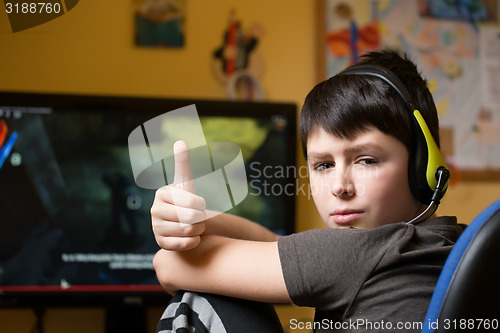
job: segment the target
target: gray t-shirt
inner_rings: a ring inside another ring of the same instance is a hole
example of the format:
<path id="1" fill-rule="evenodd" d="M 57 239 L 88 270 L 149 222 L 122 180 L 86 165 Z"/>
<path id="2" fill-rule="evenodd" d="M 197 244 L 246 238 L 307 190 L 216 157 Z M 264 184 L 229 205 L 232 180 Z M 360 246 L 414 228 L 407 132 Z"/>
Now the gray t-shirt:
<path id="1" fill-rule="evenodd" d="M 294 326 L 314 329 L 319 332 L 420 332 L 430 299 L 442 267 L 451 249 L 464 227 L 457 224 L 455 217 L 437 217 L 416 225 L 408 225 L 404 222 L 390 224 L 369 230 L 355 229 L 316 229 L 282 237 L 278 241 L 279 254 L 285 281 L 289 296 L 294 304 L 316 308 L 315 323 L 290 322 Z"/>

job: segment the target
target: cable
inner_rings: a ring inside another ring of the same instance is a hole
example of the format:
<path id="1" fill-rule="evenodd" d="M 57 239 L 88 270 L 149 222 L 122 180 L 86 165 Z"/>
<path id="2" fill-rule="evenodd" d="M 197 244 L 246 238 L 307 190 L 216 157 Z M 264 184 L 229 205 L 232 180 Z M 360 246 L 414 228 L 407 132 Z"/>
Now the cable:
<path id="1" fill-rule="evenodd" d="M 413 219 L 406 223 L 407 224 L 416 224 L 422 222 L 426 220 L 434 214 L 438 207 L 439 203 L 440 202 L 436 203 L 435 201 L 431 201 L 431 202 L 428 206 L 423 212 Z M 429 215 L 428 212 L 431 211 L 431 212 Z M 431 210 L 432 208 L 432 212 Z"/>

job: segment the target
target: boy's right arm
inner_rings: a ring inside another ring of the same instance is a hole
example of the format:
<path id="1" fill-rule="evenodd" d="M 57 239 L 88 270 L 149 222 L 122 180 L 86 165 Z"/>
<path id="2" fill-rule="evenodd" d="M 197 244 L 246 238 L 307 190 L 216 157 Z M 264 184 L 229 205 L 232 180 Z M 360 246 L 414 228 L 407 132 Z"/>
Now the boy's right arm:
<path id="1" fill-rule="evenodd" d="M 167 186 L 157 191 L 151 211 L 154 234 L 158 243 L 162 248 L 156 255 L 153 262 L 158 279 L 168 292 L 173 293 L 178 289 L 213 293 L 265 302 L 289 302 L 288 296 L 281 268 L 276 236 L 266 229 L 247 220 L 226 214 L 211 216 L 212 212 L 206 212 L 204 199 L 194 194 L 194 186 L 190 168 L 188 150 L 184 142 L 174 144 L 175 162 L 174 185 Z"/>

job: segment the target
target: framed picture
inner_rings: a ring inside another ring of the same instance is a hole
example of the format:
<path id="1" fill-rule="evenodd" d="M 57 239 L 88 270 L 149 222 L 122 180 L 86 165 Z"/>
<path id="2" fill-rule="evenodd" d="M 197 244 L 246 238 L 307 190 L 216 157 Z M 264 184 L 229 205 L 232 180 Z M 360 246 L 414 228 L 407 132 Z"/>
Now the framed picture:
<path id="1" fill-rule="evenodd" d="M 135 37 L 135 42 L 136 46 L 179 48 L 184 46 L 184 24 L 186 9 L 186 0 L 134 0 Z"/>

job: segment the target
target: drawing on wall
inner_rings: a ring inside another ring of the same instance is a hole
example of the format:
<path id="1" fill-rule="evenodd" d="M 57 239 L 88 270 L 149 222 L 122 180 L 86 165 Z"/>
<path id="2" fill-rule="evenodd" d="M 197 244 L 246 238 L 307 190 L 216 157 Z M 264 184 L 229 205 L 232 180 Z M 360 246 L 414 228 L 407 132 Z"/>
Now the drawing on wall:
<path id="1" fill-rule="evenodd" d="M 319 79 L 330 77 L 356 61 L 357 57 L 370 50 L 391 48 L 407 53 L 416 63 L 428 82 L 438 110 L 442 134 L 442 149 L 449 164 L 458 170 L 467 171 L 500 171 L 500 81 L 500 27 L 498 23 L 499 0 L 463 0 L 457 1 L 431 0 L 323 0 L 321 9 L 323 33 L 320 51 L 323 55 L 320 60 Z"/>
<path id="2" fill-rule="evenodd" d="M 359 61 L 359 55 L 368 51 L 378 49 L 380 42 L 380 36 L 378 27 L 377 10 L 376 3 L 367 3 L 370 7 L 369 11 L 370 19 L 360 25 L 354 14 L 354 9 L 349 2 L 341 2 L 332 7 L 331 15 L 331 21 L 335 21 L 335 27 L 327 30 L 327 45 L 333 57 L 340 58 L 347 57 L 348 61 L 348 65 L 353 65 Z"/>
<path id="3" fill-rule="evenodd" d="M 135 42 L 137 46 L 158 47 L 165 47 L 178 48 L 184 46 L 184 30 L 183 28 L 185 17 L 186 0 L 134 0 L 135 16 Z"/>
<path id="4" fill-rule="evenodd" d="M 473 24 L 476 22 L 497 22 L 497 0 L 461 0 L 457 1 L 441 0 L 419 0 L 419 11 L 420 15 L 425 17 L 447 19 L 467 21 Z"/>
<path id="5" fill-rule="evenodd" d="M 258 42 L 263 33 L 262 27 L 258 24 L 252 25 L 248 31 L 244 31 L 241 21 L 239 20 L 235 9 L 230 9 L 227 27 L 223 33 L 222 44 L 213 51 L 213 67 L 214 73 L 218 82 L 226 86 L 227 95 L 230 99 L 251 100 L 263 100 L 264 96 L 260 81 L 263 71 L 263 61 L 257 49 Z"/>

